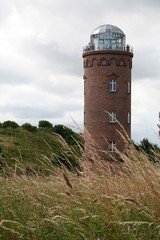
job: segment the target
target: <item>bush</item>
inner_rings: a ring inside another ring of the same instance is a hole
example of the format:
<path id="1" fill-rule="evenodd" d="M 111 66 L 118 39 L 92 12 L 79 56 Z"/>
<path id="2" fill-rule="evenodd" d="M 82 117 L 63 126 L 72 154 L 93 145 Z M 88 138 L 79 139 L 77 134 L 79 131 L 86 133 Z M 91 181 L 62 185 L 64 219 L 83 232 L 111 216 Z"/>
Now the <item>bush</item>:
<path id="1" fill-rule="evenodd" d="M 41 128 L 53 128 L 52 122 L 51 124 L 49 121 L 45 120 L 40 120 L 38 124 L 38 127 Z"/>
<path id="2" fill-rule="evenodd" d="M 9 121 L 4 121 L 2 124 L 2 128 L 10 128 L 8 127 L 13 128 L 14 128 L 14 129 L 19 127 L 19 126 L 16 122 L 8 120 Z"/>
<path id="3" fill-rule="evenodd" d="M 146 154 L 147 155 L 149 160 L 153 162 L 157 162 L 157 153 L 159 156 L 160 152 L 160 149 L 157 144 L 154 144 L 150 142 L 147 138 L 144 138 L 141 142 L 140 140 L 140 144 L 135 144 L 134 142 L 134 145 L 136 149 L 136 150 L 141 151 L 143 150 Z"/>
<path id="4" fill-rule="evenodd" d="M 66 141 L 69 145 L 75 145 L 75 140 L 82 142 L 81 141 L 83 140 L 81 139 L 79 134 L 74 132 L 73 130 L 63 125 L 58 124 L 60 125 L 55 125 L 53 128 L 53 132 L 54 132 L 62 136 Z"/>
<path id="5" fill-rule="evenodd" d="M 32 124 L 25 122 L 27 123 L 22 124 L 22 126 L 21 127 L 26 130 L 32 132 L 33 132 L 37 131 L 37 127 L 35 126 L 30 125 Z"/>

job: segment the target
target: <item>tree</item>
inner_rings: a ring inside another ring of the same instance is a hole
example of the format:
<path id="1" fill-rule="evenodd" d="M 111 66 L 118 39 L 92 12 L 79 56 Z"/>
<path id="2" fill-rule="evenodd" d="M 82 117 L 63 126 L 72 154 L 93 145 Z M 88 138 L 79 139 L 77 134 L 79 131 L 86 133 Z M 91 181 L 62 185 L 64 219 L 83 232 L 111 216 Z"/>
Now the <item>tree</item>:
<path id="1" fill-rule="evenodd" d="M 145 138 L 141 141 L 139 142 L 141 143 L 135 146 L 138 151 L 139 151 L 143 150 L 147 155 L 150 161 L 156 162 L 157 160 L 157 153 L 159 153 L 160 155 L 160 149 L 157 144 L 154 144 L 150 142 L 147 138 Z"/>
<path id="2" fill-rule="evenodd" d="M 38 124 L 38 127 L 41 128 L 53 128 L 53 124 L 46 120 L 40 120 Z"/>
<path id="3" fill-rule="evenodd" d="M 37 131 L 37 127 L 35 126 L 30 125 L 32 124 L 25 122 L 27 123 L 22 124 L 22 126 L 21 127 L 26 130 L 32 132 L 33 132 Z"/>
<path id="4" fill-rule="evenodd" d="M 13 128 L 14 128 L 14 129 L 19 127 L 19 126 L 16 122 L 8 120 L 9 121 L 4 121 L 2 124 L 2 128 L 10 128 L 8 127 Z"/>
<path id="5" fill-rule="evenodd" d="M 57 126 L 56 124 L 53 128 L 53 132 L 54 132 L 62 136 L 66 141 L 69 145 L 74 145 L 76 144 L 76 140 L 77 141 L 82 143 L 83 141 L 82 136 L 81 138 L 80 134 L 76 133 L 71 129 L 63 125 L 59 124 Z"/>

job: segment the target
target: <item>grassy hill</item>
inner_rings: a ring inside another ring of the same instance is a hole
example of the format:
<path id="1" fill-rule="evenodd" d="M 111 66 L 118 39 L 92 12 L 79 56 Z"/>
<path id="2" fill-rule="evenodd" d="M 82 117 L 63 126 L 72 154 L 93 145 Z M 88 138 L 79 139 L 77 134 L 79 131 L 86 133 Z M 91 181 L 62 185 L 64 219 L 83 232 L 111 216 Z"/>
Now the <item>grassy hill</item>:
<path id="1" fill-rule="evenodd" d="M 0 128 L 0 165 L 2 170 L 4 163 L 12 167 L 16 164 L 20 164 L 26 167 L 30 167 L 36 170 L 42 167 L 41 161 L 48 157 L 53 159 L 53 155 L 55 159 L 59 158 L 62 161 L 62 153 L 65 147 L 60 142 L 58 137 L 54 134 L 53 129 L 49 128 L 40 128 L 36 130 L 38 131 L 33 132 L 27 131 L 20 127 L 15 129 L 11 128 Z"/>

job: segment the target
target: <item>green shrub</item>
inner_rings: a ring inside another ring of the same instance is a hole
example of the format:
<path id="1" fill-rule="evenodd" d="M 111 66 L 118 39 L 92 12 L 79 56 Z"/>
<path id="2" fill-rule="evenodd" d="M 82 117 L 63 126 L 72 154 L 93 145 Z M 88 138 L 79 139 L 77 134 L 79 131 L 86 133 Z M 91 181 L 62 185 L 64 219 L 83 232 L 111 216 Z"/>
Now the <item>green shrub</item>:
<path id="1" fill-rule="evenodd" d="M 38 124 L 38 127 L 41 128 L 52 128 L 53 127 L 52 123 L 48 122 L 50 121 L 44 120 L 40 120 Z"/>
<path id="2" fill-rule="evenodd" d="M 18 128 L 19 126 L 16 122 L 8 120 L 6 121 L 5 121 L 1 124 L 2 126 L 2 128 L 9 128 L 7 127 L 14 128 Z"/>
<path id="3" fill-rule="evenodd" d="M 76 144 L 76 140 L 77 141 L 82 143 L 83 140 L 81 136 L 79 135 L 81 134 L 76 133 L 71 129 L 63 125 L 59 124 L 60 125 L 55 125 L 53 128 L 53 132 L 54 132 L 62 136 L 69 145 L 74 145 Z"/>
<path id="4" fill-rule="evenodd" d="M 157 144 L 154 144 L 150 142 L 147 138 L 145 138 L 139 142 L 141 143 L 139 144 L 137 144 L 133 143 L 136 149 L 136 150 L 140 151 L 144 151 L 148 157 L 149 160 L 153 162 L 157 162 L 157 155 L 158 157 L 160 153 L 160 149 Z"/>
<path id="5" fill-rule="evenodd" d="M 32 124 L 25 122 L 27 123 L 22 124 L 22 126 L 21 127 L 26 130 L 32 132 L 33 132 L 37 131 L 37 127 L 35 126 L 30 125 Z"/>

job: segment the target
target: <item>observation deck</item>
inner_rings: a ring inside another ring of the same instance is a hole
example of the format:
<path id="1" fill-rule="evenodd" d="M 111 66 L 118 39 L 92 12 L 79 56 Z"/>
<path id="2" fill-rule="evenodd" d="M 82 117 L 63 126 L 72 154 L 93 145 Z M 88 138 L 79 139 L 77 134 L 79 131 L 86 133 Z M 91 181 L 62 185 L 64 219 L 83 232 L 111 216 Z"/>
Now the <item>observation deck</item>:
<path id="1" fill-rule="evenodd" d="M 100 26 L 93 31 L 90 36 L 90 41 L 87 46 L 86 45 L 83 49 L 83 53 L 85 53 L 93 51 L 104 51 L 108 50 L 113 51 L 125 51 L 133 53 L 133 48 L 129 45 L 127 44 L 126 46 L 126 37 L 123 31 L 117 27 L 113 25 L 107 24 L 108 25 L 104 25 Z"/>

